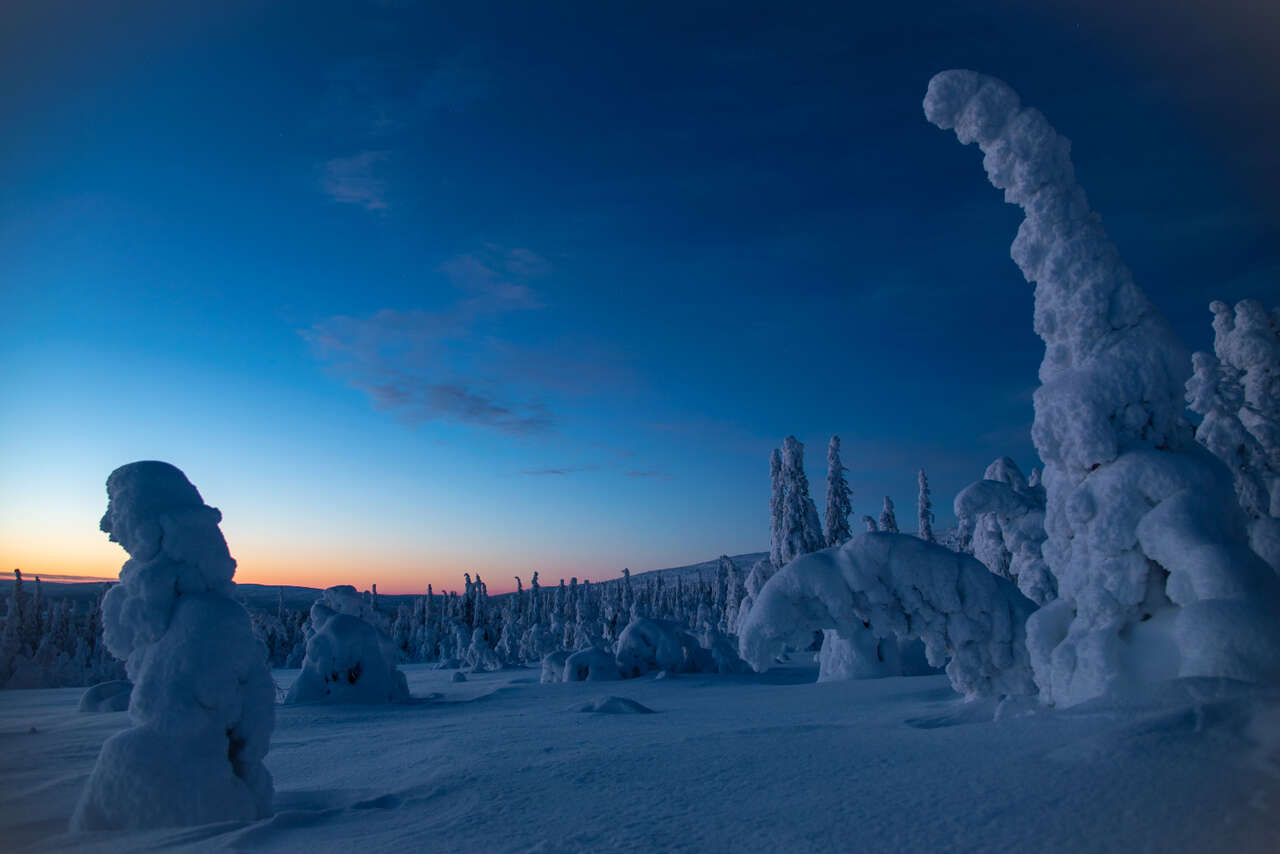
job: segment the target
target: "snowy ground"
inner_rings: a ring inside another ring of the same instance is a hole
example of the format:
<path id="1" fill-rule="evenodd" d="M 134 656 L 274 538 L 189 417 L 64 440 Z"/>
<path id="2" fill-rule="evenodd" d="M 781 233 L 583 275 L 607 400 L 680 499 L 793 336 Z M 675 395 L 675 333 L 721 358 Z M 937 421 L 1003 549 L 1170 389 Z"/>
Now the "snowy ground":
<path id="1" fill-rule="evenodd" d="M 120 835 L 70 836 L 64 828 L 103 739 L 126 724 L 126 713 L 78 714 L 79 689 L 0 692 L 0 848 L 103 850 L 208 849 L 359 851 L 1257 851 L 1280 851 L 1280 703 L 1243 698 L 1221 685 L 1190 683 L 1171 689 L 1160 703 L 992 718 L 989 705 L 960 703 L 942 676 L 814 684 L 814 667 L 800 663 L 759 677 L 701 677 L 539 685 L 535 669 L 474 676 L 455 685 L 451 672 L 406 666 L 415 704 L 389 707 L 280 707 L 268 765 L 276 779 L 276 815 L 267 821 Z M 656 714 L 590 714 L 570 710 L 583 702 L 612 695 L 632 698 Z M 286 686 L 297 671 L 277 671 L 277 681 Z"/>

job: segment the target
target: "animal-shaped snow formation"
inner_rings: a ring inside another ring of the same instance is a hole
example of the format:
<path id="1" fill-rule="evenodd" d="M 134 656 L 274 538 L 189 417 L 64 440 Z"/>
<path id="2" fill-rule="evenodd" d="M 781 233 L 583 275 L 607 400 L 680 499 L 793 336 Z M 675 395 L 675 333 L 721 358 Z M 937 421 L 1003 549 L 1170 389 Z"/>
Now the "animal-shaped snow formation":
<path id="1" fill-rule="evenodd" d="M 266 662 L 266 649 L 253 635 L 249 615 L 233 597 L 235 564 L 219 529 L 220 511 L 205 505 L 199 493 L 180 470 L 166 462 L 131 462 L 113 471 L 107 482 L 109 503 L 100 528 L 131 555 L 103 601 L 103 638 L 112 654 L 124 659 L 133 688 L 129 706 L 130 727 L 106 740 L 72 819 L 72 830 L 138 829 L 260 819 L 272 813 L 273 782 L 263 763 L 274 722 L 274 686 Z"/>
<path id="2" fill-rule="evenodd" d="M 1042 545 L 1045 539 L 1045 489 L 1041 486 L 1032 486 L 1013 460 L 1003 456 L 988 467 L 982 480 L 969 485 L 955 497 L 954 506 L 961 548 L 972 554 L 993 572 L 1015 582 L 1023 593 L 1039 605 L 1056 598 L 1056 582 L 1042 556 Z"/>
<path id="3" fill-rule="evenodd" d="M 1023 107 L 1015 91 L 1000 81 L 971 71 L 945 71 L 932 78 L 923 105 L 928 121 L 980 146 L 989 180 L 1026 213 L 1010 253 L 1035 291 L 1035 328 L 1046 344 L 1035 401 L 1033 439 L 1043 463 L 1047 500 L 1043 556 L 1058 584 L 1060 598 L 1042 609 L 1027 623 L 1028 643 L 1043 701 L 1068 706 L 1103 694 L 1118 683 L 1188 676 L 1225 677 L 1265 683 L 1280 678 L 1280 591 L 1275 573 L 1248 547 L 1245 519 L 1236 502 L 1229 470 L 1194 442 L 1183 412 L 1183 393 L 1191 362 L 1170 326 L 1139 289 L 1075 179 L 1068 140 L 1056 133 L 1039 111 Z"/>
<path id="4" fill-rule="evenodd" d="M 966 695 L 1024 695 L 1036 693 L 1025 642 L 1024 623 L 1036 607 L 1009 581 L 995 575 L 975 559 L 910 535 L 879 532 L 862 534 L 844 545 L 798 557 L 766 582 L 746 620 L 739 641 L 740 655 L 758 671 L 766 670 L 788 646 L 807 647 L 815 630 L 835 629 L 845 640 L 865 642 L 867 630 L 877 639 L 922 640 L 929 665 L 945 668 L 955 690 Z M 853 675 L 885 675 L 869 665 L 856 673 L 848 662 L 838 662 Z"/>
<path id="5" fill-rule="evenodd" d="M 1233 308 L 1220 301 L 1213 302 L 1214 353 L 1198 352 L 1193 355 L 1194 372 L 1185 389 L 1189 407 L 1204 417 L 1195 437 L 1231 469 L 1239 502 L 1249 518 L 1251 546 L 1280 573 L 1280 308 L 1268 312 L 1257 300 L 1244 300 Z"/>
<path id="6" fill-rule="evenodd" d="M 326 589 L 311 608 L 311 630 L 301 671 L 286 695 L 285 703 L 323 702 L 328 703 L 385 703 L 407 701 L 410 696 L 405 675 L 396 668 L 397 655 L 394 641 L 370 622 L 374 617 L 371 606 L 351 585 L 342 585 Z"/>

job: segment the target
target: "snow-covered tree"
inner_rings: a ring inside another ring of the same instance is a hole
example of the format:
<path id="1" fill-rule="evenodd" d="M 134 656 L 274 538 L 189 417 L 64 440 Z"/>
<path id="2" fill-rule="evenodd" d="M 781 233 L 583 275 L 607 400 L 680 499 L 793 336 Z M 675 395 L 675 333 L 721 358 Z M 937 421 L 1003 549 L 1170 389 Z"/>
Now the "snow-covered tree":
<path id="1" fill-rule="evenodd" d="M 879 519 L 879 530 L 888 533 L 898 533 L 899 529 L 897 523 L 893 501 L 889 496 L 885 496 L 883 506 L 882 512 Z"/>
<path id="2" fill-rule="evenodd" d="M 879 531 L 879 526 L 875 518 L 869 515 L 863 515 L 862 520 L 867 532 L 875 532 Z"/>
<path id="3" fill-rule="evenodd" d="M 770 503 L 770 559 L 775 567 L 779 567 L 785 562 L 783 558 L 784 526 L 784 506 L 785 486 L 781 453 L 777 448 L 770 453 L 770 480 L 771 484 Z"/>
<path id="4" fill-rule="evenodd" d="M 925 471 L 922 467 L 918 472 L 918 534 L 920 538 L 933 543 L 935 539 L 933 529 L 933 524 L 935 517 L 932 508 L 931 493 Z"/>
<path id="5" fill-rule="evenodd" d="M 845 477 L 846 468 L 842 464 L 840 453 L 841 441 L 839 435 L 833 435 L 830 440 L 827 454 L 828 465 L 825 520 L 826 526 L 825 544 L 829 547 L 843 544 L 853 536 L 848 521 L 852 510 L 851 499 L 851 492 Z"/>
<path id="6" fill-rule="evenodd" d="M 1186 397 L 1191 409 L 1204 417 L 1195 438 L 1226 464 L 1231 471 L 1239 503 L 1250 519 L 1250 540 L 1255 551 L 1280 573 L 1280 308 L 1269 312 L 1257 300 L 1244 300 L 1233 308 L 1220 301 L 1213 302 L 1214 353 L 1198 352 L 1193 355 L 1194 372 L 1186 387 Z"/>
<path id="7" fill-rule="evenodd" d="M 816 551 L 824 547 L 823 536 L 815 505 L 809 493 L 809 485 L 803 462 L 803 445 L 793 436 L 789 436 L 784 440 L 781 455 L 781 479 L 783 486 L 779 555 L 783 566 L 799 555 Z"/>
<path id="8" fill-rule="evenodd" d="M 398 656 L 394 640 L 374 626 L 375 616 L 371 603 L 350 585 L 341 585 L 325 589 L 311 608 L 311 624 L 301 671 L 286 695 L 286 703 L 326 702 L 331 703 L 376 703 L 401 702 L 410 698 L 405 675 L 396 668 Z"/>
<path id="9" fill-rule="evenodd" d="M 1032 485 L 1010 458 L 1004 456 L 989 465 L 982 479 L 968 486 L 957 495 L 954 502 L 960 550 L 973 555 L 994 573 L 1015 582 L 1024 595 L 1042 606 L 1057 597 L 1057 583 L 1041 555 L 1046 536 L 1044 524 L 1046 499 L 1043 487 Z"/>
<path id="10" fill-rule="evenodd" d="M 1012 246 L 1012 257 L 1035 288 L 1035 329 L 1045 342 L 1032 436 L 1043 463 L 1047 500 L 1043 555 L 1058 583 L 1060 598 L 1037 611 L 1027 625 L 1027 642 L 1043 700 L 1066 706 L 1099 696 L 1120 682 L 1185 677 L 1225 677 L 1274 685 L 1280 676 L 1280 579 L 1251 549 L 1229 469 L 1195 444 L 1183 413 L 1189 358 L 1169 324 L 1139 288 L 1076 181 L 1068 144 L 1037 110 L 1023 107 L 1016 93 L 1003 82 L 969 71 L 946 71 L 931 79 L 923 107 L 928 120 L 981 147 L 988 178 L 1027 215 Z"/>
<path id="11" fill-rule="evenodd" d="M 252 634 L 249 616 L 235 599 L 234 562 L 219 528 L 222 513 L 207 505 L 180 469 L 163 462 L 136 462 L 117 468 L 107 480 L 108 507 L 99 527 L 131 555 L 104 601 L 103 639 L 113 654 L 124 659 L 134 686 L 129 706 L 130 727 L 110 737 L 103 746 L 72 818 L 72 830 L 132 829 L 261 819 L 272 812 L 273 783 L 264 763 L 274 722 L 274 688 L 263 647 Z"/>
<path id="12" fill-rule="evenodd" d="M 877 639 L 921 639 L 931 666 L 945 668 L 955 690 L 966 695 L 1034 694 L 1036 690 L 1025 644 L 1024 623 L 1035 607 L 1009 582 L 994 575 L 974 559 L 909 535 L 869 532 L 837 548 L 800 557 L 768 580 L 760 592 L 738 635 L 741 657 L 759 671 L 766 670 L 787 646 L 806 647 L 815 630 L 835 629 L 846 638 L 863 638 L 867 649 L 876 649 L 873 638 L 864 637 L 867 630 Z"/>

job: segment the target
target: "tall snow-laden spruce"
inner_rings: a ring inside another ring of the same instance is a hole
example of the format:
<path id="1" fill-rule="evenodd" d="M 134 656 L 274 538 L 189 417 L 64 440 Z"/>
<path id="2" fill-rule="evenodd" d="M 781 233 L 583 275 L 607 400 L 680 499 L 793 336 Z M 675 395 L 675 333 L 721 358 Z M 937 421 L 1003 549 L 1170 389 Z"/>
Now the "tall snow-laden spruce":
<path id="1" fill-rule="evenodd" d="M 893 501 L 889 496 L 885 496 L 881 515 L 879 521 L 879 530 L 884 532 L 893 533 L 899 533 Z"/>
<path id="2" fill-rule="evenodd" d="M 803 459 L 804 447 L 794 436 L 789 436 L 784 440 L 781 455 L 781 480 L 784 486 L 782 501 L 782 533 L 780 549 L 781 567 L 798 556 L 819 550 L 824 547 L 823 536 L 815 505 L 810 495 L 807 476 L 804 471 Z"/>
<path id="3" fill-rule="evenodd" d="M 770 559 L 775 568 L 783 566 L 784 518 L 784 504 L 785 488 L 781 452 L 777 449 L 773 449 L 770 455 L 770 480 L 771 484 L 770 505 Z"/>
<path id="4" fill-rule="evenodd" d="M 968 70 L 942 72 L 931 79 L 923 107 L 929 121 L 982 148 L 987 177 L 1026 213 L 1010 252 L 1027 280 L 1035 283 L 1035 327 L 1046 347 L 1035 398 L 1034 442 L 1045 467 L 1043 478 L 1047 492 L 1045 560 L 1057 581 L 1060 598 L 1037 611 L 1027 623 L 1027 644 L 1043 701 L 1062 705 L 1084 702 L 1119 684 L 1187 676 L 1220 677 L 1272 684 L 1280 677 L 1280 581 L 1248 545 L 1245 516 L 1236 501 L 1230 471 L 1195 442 L 1183 414 L 1184 384 L 1191 366 L 1185 348 L 1136 283 L 1075 179 L 1068 143 L 1037 110 L 1023 107 L 1016 93 L 1003 82 Z"/>
<path id="5" fill-rule="evenodd" d="M 825 543 L 828 547 L 840 545 L 852 538 L 849 520 L 852 510 L 850 499 L 851 491 L 845 477 L 845 470 L 840 455 L 841 441 L 839 435 L 833 435 L 829 442 L 827 459 L 828 465 L 825 520 L 826 526 L 826 536 Z"/>
<path id="6" fill-rule="evenodd" d="M 935 542 L 936 540 L 933 530 L 933 524 L 935 517 L 932 508 L 931 493 L 925 471 L 922 467 L 918 472 L 918 534 L 920 538 L 930 542 Z"/>
<path id="7" fill-rule="evenodd" d="M 1249 517 L 1251 546 L 1280 573 L 1280 308 L 1268 312 L 1260 302 L 1246 299 L 1233 308 L 1220 301 L 1213 302 L 1214 353 L 1198 352 L 1193 355 L 1194 374 L 1186 384 L 1186 398 L 1191 409 L 1204 417 L 1195 438 L 1231 468 L 1239 504 Z"/>
<path id="8" fill-rule="evenodd" d="M 259 819 L 272 814 L 273 781 L 264 764 L 274 722 L 274 686 L 266 662 L 266 649 L 253 636 L 249 615 L 235 597 L 235 565 L 219 527 L 222 513 L 206 504 L 182 472 L 168 463 L 145 461 L 116 468 L 107 481 L 108 507 L 99 527 L 131 555 L 104 600 L 103 637 L 112 654 L 124 659 L 134 686 L 129 706 L 130 728 L 111 736 L 104 744 L 73 817 L 71 829 L 88 831 L 149 828 Z"/>

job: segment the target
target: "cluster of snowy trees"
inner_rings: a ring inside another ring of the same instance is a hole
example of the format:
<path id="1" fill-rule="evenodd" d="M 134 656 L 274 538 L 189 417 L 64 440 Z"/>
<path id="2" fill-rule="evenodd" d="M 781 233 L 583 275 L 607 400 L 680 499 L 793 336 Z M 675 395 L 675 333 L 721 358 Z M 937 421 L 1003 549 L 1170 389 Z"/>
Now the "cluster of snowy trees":
<path id="1" fill-rule="evenodd" d="M 6 612 L 0 627 L 0 688 L 43 688 L 91 685 L 100 682 L 124 678 L 124 664 L 110 654 L 102 640 L 102 598 L 108 586 L 104 584 L 102 594 L 85 609 L 77 609 L 69 599 L 46 600 L 39 577 L 35 579 L 32 591 L 28 591 L 20 570 L 15 570 L 14 588 L 6 603 Z"/>
<path id="2" fill-rule="evenodd" d="M 1004 83 L 972 72 L 950 70 L 931 80 L 923 108 L 929 121 L 982 148 L 988 178 L 1025 212 L 1011 255 L 1035 290 L 1035 329 L 1045 342 L 1032 436 L 1045 469 L 1026 478 L 1010 460 L 1000 459 L 955 499 L 958 553 L 900 533 L 888 499 L 879 522 L 864 516 L 870 533 L 837 547 L 806 555 L 791 532 L 802 523 L 775 514 L 774 528 L 794 557 L 761 590 L 738 638 L 743 657 L 761 669 L 783 648 L 822 628 L 852 656 L 886 661 L 883 642 L 922 641 L 931 665 L 945 664 L 954 687 L 967 694 L 1035 694 L 1044 703 L 1065 706 L 1090 700 L 1119 687 L 1183 677 L 1209 677 L 1272 685 L 1280 676 L 1280 493 L 1280 313 L 1253 301 L 1214 304 L 1214 351 L 1189 357 L 1170 326 L 1137 286 L 1075 179 L 1067 141 Z M 920 532 L 931 531 L 927 483 L 921 478 Z M 1186 417 L 1186 405 L 1203 418 L 1197 430 Z M 787 449 L 774 468 L 784 472 Z M 834 664 L 850 656 L 823 655 Z"/>

